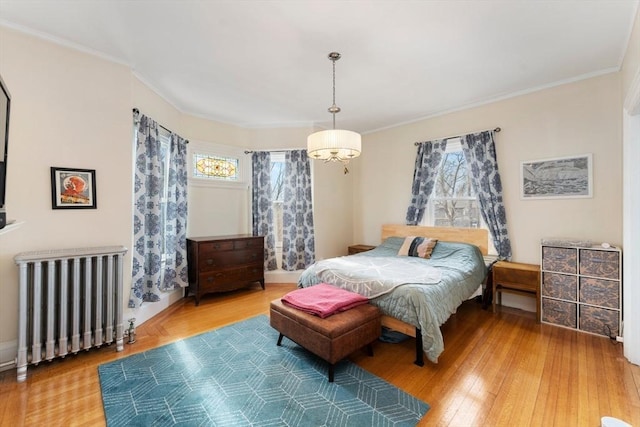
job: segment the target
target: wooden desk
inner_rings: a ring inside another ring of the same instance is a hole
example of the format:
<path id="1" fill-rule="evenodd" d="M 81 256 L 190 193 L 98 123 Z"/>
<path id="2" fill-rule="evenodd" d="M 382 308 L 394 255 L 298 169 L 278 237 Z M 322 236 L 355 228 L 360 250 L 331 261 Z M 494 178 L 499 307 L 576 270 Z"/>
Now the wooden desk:
<path id="1" fill-rule="evenodd" d="M 493 281 L 493 311 L 496 312 L 496 304 L 502 305 L 502 292 L 535 297 L 536 301 L 536 320 L 540 323 L 540 269 L 539 265 L 519 263 L 503 261 L 499 261 L 492 267 Z"/>

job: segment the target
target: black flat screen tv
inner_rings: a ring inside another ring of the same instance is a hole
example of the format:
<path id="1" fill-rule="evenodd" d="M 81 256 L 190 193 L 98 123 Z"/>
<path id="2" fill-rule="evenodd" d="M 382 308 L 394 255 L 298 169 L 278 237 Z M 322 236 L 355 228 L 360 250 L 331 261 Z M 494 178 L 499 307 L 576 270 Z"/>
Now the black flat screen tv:
<path id="1" fill-rule="evenodd" d="M 9 131 L 9 122 L 11 98 L 8 90 L 0 75 L 0 230 L 6 225 L 6 199 L 7 177 L 7 162 Z"/>

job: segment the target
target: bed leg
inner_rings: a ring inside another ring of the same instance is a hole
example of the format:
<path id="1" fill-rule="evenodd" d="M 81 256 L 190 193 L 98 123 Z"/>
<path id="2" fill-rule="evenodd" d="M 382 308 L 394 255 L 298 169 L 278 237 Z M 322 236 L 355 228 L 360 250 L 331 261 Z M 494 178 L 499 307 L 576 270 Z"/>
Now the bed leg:
<path id="1" fill-rule="evenodd" d="M 421 332 L 421 330 L 417 328 L 415 330 L 416 358 L 416 359 L 414 363 L 418 366 L 424 366 L 423 351 L 423 342 Z"/>

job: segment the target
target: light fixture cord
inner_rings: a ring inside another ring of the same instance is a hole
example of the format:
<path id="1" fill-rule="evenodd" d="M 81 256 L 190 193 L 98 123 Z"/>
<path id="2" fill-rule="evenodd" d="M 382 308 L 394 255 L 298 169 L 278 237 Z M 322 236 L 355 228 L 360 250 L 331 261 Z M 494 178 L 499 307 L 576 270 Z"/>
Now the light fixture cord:
<path id="1" fill-rule="evenodd" d="M 335 88 L 336 86 L 335 73 L 336 59 L 332 59 L 333 69 L 333 103 L 332 107 L 333 109 L 332 113 L 333 121 L 333 128 L 335 131 L 335 116 L 336 112 L 335 109 L 336 105 L 335 98 Z"/>

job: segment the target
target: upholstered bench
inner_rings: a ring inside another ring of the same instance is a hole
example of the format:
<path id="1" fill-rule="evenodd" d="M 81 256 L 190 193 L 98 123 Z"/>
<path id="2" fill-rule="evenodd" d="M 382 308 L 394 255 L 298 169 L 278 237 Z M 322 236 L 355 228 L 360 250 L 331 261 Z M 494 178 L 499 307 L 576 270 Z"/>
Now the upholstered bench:
<path id="1" fill-rule="evenodd" d="M 270 309 L 270 325 L 280 333 L 277 344 L 281 345 L 283 335 L 307 350 L 323 359 L 329 363 L 328 382 L 334 382 L 334 364 L 360 348 L 368 346 L 369 354 L 373 355 L 371 343 L 381 336 L 381 315 L 378 308 L 370 304 L 366 304 L 335 314 L 324 319 L 286 305 L 278 299 L 271 302 Z"/>

